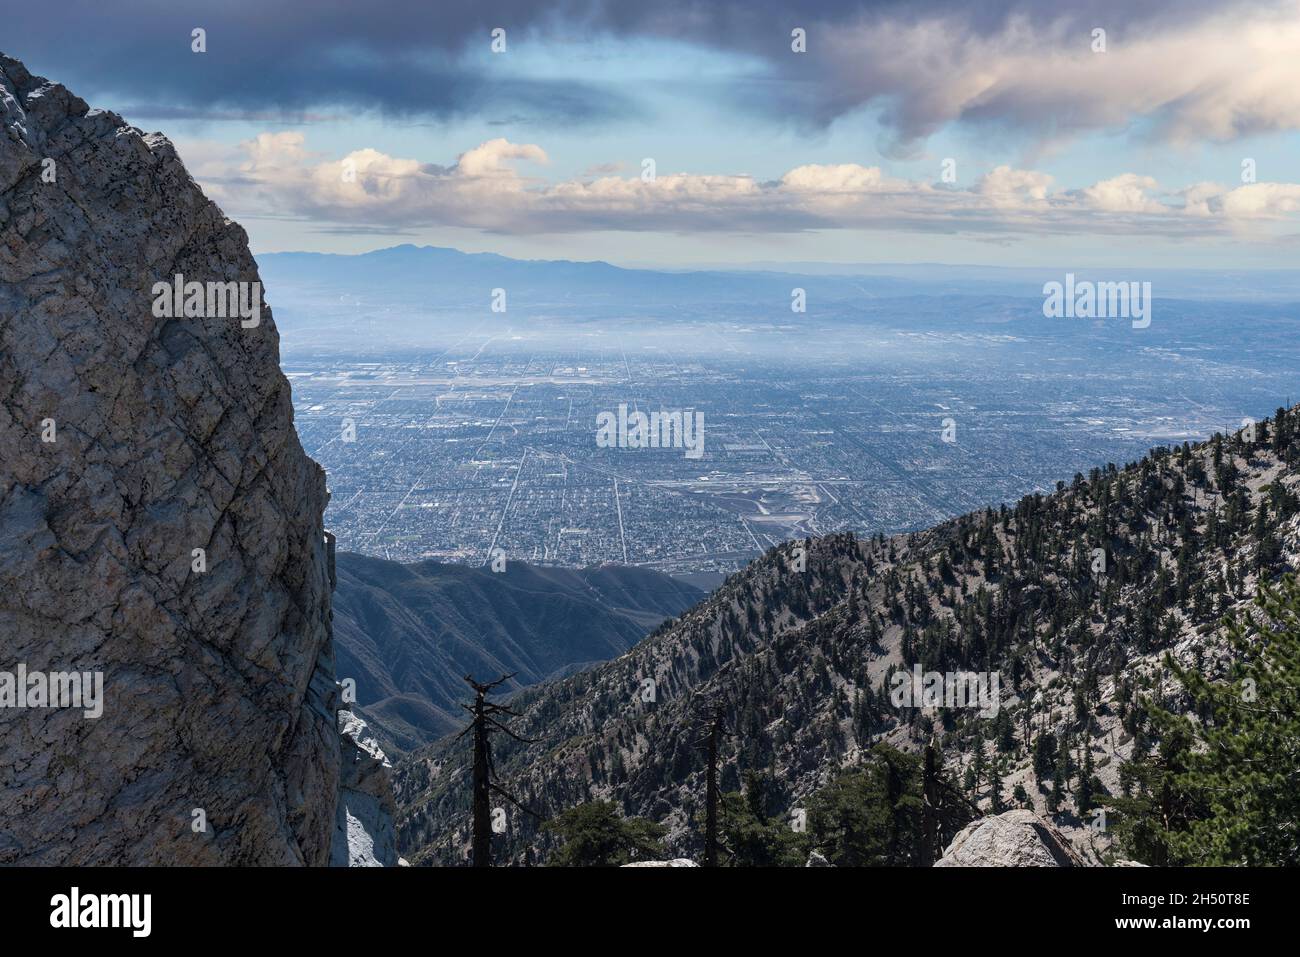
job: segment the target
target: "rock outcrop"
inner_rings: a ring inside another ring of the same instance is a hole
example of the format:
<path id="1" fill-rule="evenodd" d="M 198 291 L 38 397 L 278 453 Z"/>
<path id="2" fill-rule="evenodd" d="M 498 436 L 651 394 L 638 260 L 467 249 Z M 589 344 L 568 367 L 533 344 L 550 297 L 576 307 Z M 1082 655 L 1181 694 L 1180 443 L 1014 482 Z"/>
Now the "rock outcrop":
<path id="1" fill-rule="evenodd" d="M 261 288 L 245 232 L 203 195 L 164 136 L 143 133 L 0 54 L 0 705 L 0 782 L 0 864 L 326 864 L 335 827 L 340 757 L 322 518 L 327 498 L 324 473 L 302 450 L 294 429 L 289 387 L 279 368 L 277 327 L 264 304 L 257 315 L 215 315 L 212 288 L 170 319 L 156 303 L 155 283 L 226 283 L 248 302 Z M 102 715 L 87 717 L 92 708 L 51 707 L 15 681 L 33 674 L 74 673 L 102 684 Z"/>
<path id="2" fill-rule="evenodd" d="M 957 834 L 935 867 L 951 867 L 1007 866 L 1012 867 L 1078 867 L 1090 866 L 1059 830 L 1030 811 L 1019 809 L 974 821 Z"/>
<path id="3" fill-rule="evenodd" d="M 338 725 L 343 749 L 339 796 L 331 866 L 397 866 L 401 862 L 397 854 L 395 821 L 396 809 L 390 773 L 391 764 L 363 719 L 350 711 L 343 710 L 338 713 Z"/>
<path id="4" fill-rule="evenodd" d="M 653 867 L 654 868 L 676 868 L 680 867 L 685 868 L 700 867 L 697 863 L 689 859 L 680 858 L 662 861 L 646 861 L 629 863 L 621 866 L 627 868 Z"/>

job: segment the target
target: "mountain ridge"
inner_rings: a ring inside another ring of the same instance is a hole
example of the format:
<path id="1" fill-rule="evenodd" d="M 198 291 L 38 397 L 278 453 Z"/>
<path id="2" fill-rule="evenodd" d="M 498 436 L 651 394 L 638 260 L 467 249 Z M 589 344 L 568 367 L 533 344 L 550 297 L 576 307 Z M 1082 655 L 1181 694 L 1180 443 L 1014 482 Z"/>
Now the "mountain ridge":
<path id="1" fill-rule="evenodd" d="M 338 554 L 334 617 L 339 676 L 356 681 L 357 707 L 390 755 L 396 756 L 459 728 L 465 674 L 516 675 L 505 687 L 508 692 L 620 655 L 666 618 L 678 613 L 704 596 L 701 590 L 653 570 L 630 567 L 555 568 L 510 561 L 501 572 L 432 560 L 407 564 L 346 552 Z"/>
<path id="2" fill-rule="evenodd" d="M 516 731 L 536 744 L 498 738 L 494 760 L 504 786 L 524 804 L 550 814 L 586 800 L 612 798 L 625 812 L 665 824 L 670 852 L 683 857 L 700 850 L 693 820 L 701 801 L 702 756 L 695 744 L 707 702 L 724 701 L 728 729 L 721 770 L 724 789 L 736 789 L 747 770 L 767 774 L 777 782 L 782 814 L 882 741 L 912 751 L 934 738 L 947 756 L 946 768 L 989 811 L 1006 806 L 1019 786 L 1027 803 L 1098 854 L 1112 844 L 1086 826 L 1098 793 L 1121 789 L 1121 770 L 1153 744 L 1153 733 L 1134 701 L 1140 693 L 1177 700 L 1176 688 L 1160 662 L 1166 651 L 1211 673 L 1225 665 L 1218 619 L 1251 598 L 1257 579 L 1295 568 L 1300 549 L 1298 412 L 1280 409 L 1275 417 L 1231 436 L 1153 453 L 1121 469 L 1110 465 L 1016 504 L 957 517 L 923 532 L 864 542 L 848 535 L 782 545 L 730 578 L 710 598 L 612 663 L 515 696 Z M 458 863 L 463 849 L 466 766 L 463 746 L 433 746 L 410 755 L 397 771 L 403 849 L 418 863 Z M 993 669 L 1006 689 L 996 719 L 981 722 L 955 709 L 896 708 L 885 694 L 889 676 L 917 664 L 929 670 Z M 502 846 L 508 860 L 543 857 L 554 846 L 526 815 L 514 815 Z M 656 680 L 657 701 L 642 704 L 636 691 L 644 678 Z M 1105 571 L 1096 575 L 1090 536 L 1101 547 Z M 1036 752 L 1040 740 L 1053 742 L 1050 761 Z M 805 571 L 791 572 L 801 545 Z"/>

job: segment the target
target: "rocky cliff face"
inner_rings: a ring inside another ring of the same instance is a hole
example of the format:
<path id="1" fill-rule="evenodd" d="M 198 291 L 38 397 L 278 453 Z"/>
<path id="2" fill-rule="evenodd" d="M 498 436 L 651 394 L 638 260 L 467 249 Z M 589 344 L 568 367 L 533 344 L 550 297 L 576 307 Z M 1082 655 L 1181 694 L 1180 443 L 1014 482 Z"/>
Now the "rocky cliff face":
<path id="1" fill-rule="evenodd" d="M 0 864 L 324 864 L 330 859 L 340 761 L 322 514 L 327 498 L 323 471 L 303 453 L 293 427 L 288 384 L 279 369 L 277 327 L 264 304 L 255 316 L 215 317 L 211 292 L 170 319 L 155 304 L 158 282 L 248 283 L 236 288 L 250 302 L 258 275 L 244 231 L 203 195 L 164 136 L 140 132 L 0 54 L 0 706 Z M 71 682 L 54 674 L 81 675 L 88 690 L 102 679 L 102 709 L 50 705 L 70 700 Z"/>
<path id="2" fill-rule="evenodd" d="M 336 815 L 336 827 L 332 845 L 331 866 L 395 866 L 406 863 L 397 856 L 395 818 L 397 814 L 390 773 L 391 764 L 364 720 L 351 712 L 346 710 L 338 712 L 338 722 L 343 751 L 339 798 Z"/>

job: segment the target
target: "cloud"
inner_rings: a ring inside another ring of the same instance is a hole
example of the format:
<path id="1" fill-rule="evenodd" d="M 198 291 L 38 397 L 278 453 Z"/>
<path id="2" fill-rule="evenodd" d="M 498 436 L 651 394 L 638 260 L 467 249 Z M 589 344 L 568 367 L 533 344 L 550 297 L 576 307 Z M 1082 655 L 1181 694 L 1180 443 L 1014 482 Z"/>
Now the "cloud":
<path id="1" fill-rule="evenodd" d="M 1300 211 L 1300 185 L 1279 183 L 1257 183 L 1240 187 L 1216 197 L 1211 197 L 1208 202 L 1211 210 L 1217 210 L 1230 217 L 1265 217 L 1274 218 Z"/>
<path id="2" fill-rule="evenodd" d="M 619 91 L 577 76 L 525 76 L 511 71 L 511 59 L 488 55 L 491 29 L 509 23 L 517 43 L 546 17 L 529 2 L 452 3 L 394 0 L 365 9 L 350 0 L 284 0 L 276 3 L 160 4 L 153 0 L 116 0 L 111 4 L 61 0 L 65 10 L 53 18 L 50 6 L 7 5 L 4 16 L 4 52 L 22 59 L 31 71 L 62 83 L 98 105 L 113 106 L 127 118 L 191 118 L 221 121 L 274 113 L 295 120 L 372 112 L 399 118 L 509 117 L 530 123 L 579 124 L 637 115 L 637 104 Z M 191 32 L 198 27 L 206 32 L 206 53 L 191 51 Z"/>
<path id="3" fill-rule="evenodd" d="M 305 112 L 238 110 L 218 110 L 193 107 L 179 107 L 150 104 L 129 104 L 117 108 L 115 111 L 134 120 L 195 120 L 209 122 L 271 122 L 281 125 L 302 125 L 315 123 L 343 122 L 347 117 L 339 113 L 327 114 Z"/>
<path id="4" fill-rule="evenodd" d="M 1162 213 L 1166 207 L 1149 194 L 1157 188 L 1158 184 L 1153 177 L 1126 173 L 1082 189 L 1078 192 L 1092 208 L 1103 211 L 1125 213 Z"/>
<path id="5" fill-rule="evenodd" d="M 865 167 L 855 164 L 839 164 L 835 165 L 805 165 L 792 169 L 781 178 L 781 185 L 786 191 L 819 193 L 862 192 L 879 191 L 886 188 L 886 182 L 879 167 Z"/>
<path id="6" fill-rule="evenodd" d="M 949 125 L 1023 132 L 1047 142 L 1094 130 L 1124 131 L 1137 125 L 1145 137 L 1165 142 L 1228 141 L 1251 134 L 1300 128 L 1300 96 L 1295 51 L 1300 48 L 1300 2 L 1279 2 L 1179 10 L 1160 4 L 1087 12 L 1060 9 L 1053 18 L 1040 7 L 1008 5 L 1003 16 L 976 30 L 961 14 L 945 10 L 905 17 L 864 17 L 852 24 L 827 24 L 810 32 L 804 81 L 783 106 L 808 110 L 813 120 L 824 123 L 861 107 L 880 109 L 897 153 Z M 1094 30 L 1104 30 L 1104 53 L 1094 41 Z M 826 52 L 813 58 L 817 46 Z"/>
<path id="7" fill-rule="evenodd" d="M 974 192 L 992 207 L 1002 209 L 1021 209 L 1046 208 L 1049 189 L 1053 179 L 1050 175 L 1037 171 L 1014 169 L 1003 164 L 981 176 L 975 185 Z"/>
<path id="8" fill-rule="evenodd" d="M 639 175 L 609 175 L 552 181 L 538 175 L 549 159 L 542 146 L 492 139 L 464 152 L 450 166 L 391 156 L 367 147 L 337 159 L 326 159 L 307 150 L 302 132 L 264 133 L 243 144 L 238 154 L 222 148 L 193 164 L 198 180 L 216 184 L 228 212 L 293 217 L 341 228 L 461 227 L 497 233 L 538 234 L 609 230 L 685 232 L 717 231 L 779 233 L 843 228 L 958 232 L 978 236 L 1066 234 L 1201 236 L 1214 233 L 1235 234 L 1269 223 L 1291 221 L 1300 210 L 1300 184 L 1262 183 L 1226 188 L 1209 182 L 1169 192 L 1150 176 L 1127 172 L 1079 189 L 1056 189 L 1051 175 L 999 165 L 965 188 L 888 176 L 880 168 L 849 164 L 801 165 L 771 183 L 736 174 L 663 173 L 648 181 Z"/>
<path id="9" fill-rule="evenodd" d="M 547 155 L 538 145 L 514 144 L 503 138 L 496 138 L 462 154 L 458 159 L 454 170 L 467 177 L 514 176 L 513 168 L 507 165 L 507 160 L 526 160 L 542 164 L 550 162 Z"/>
<path id="10" fill-rule="evenodd" d="M 640 109 L 612 69 L 592 71 L 591 59 L 572 55 L 576 47 L 605 40 L 667 40 L 739 55 L 756 68 L 722 93 L 731 105 L 784 121 L 820 125 L 867 109 L 881 116 L 894 153 L 912 153 L 925 138 L 949 125 L 1017 132 L 1048 142 L 1095 130 L 1128 131 L 1164 142 L 1230 141 L 1254 133 L 1300 129 L 1300 94 L 1295 51 L 1300 48 L 1300 0 L 1098 0 L 1082 6 L 1051 0 L 932 0 L 907 4 L 885 0 L 804 4 L 782 0 L 655 0 L 551 0 L 483 0 L 469 4 L 395 0 L 365 12 L 346 0 L 288 0 L 275 4 L 160 5 L 152 0 L 118 0 L 112 4 L 82 3 L 53 30 L 47 8 L 31 3 L 6 11 L 5 32 L 36 72 L 52 72 L 86 96 L 108 90 L 125 102 L 147 102 L 151 111 L 197 111 L 221 118 L 269 112 L 328 117 L 340 107 L 410 117 L 474 116 L 492 122 L 596 123 L 623 119 Z M 527 75 L 513 72 L 514 59 L 487 53 L 491 29 L 505 27 L 513 50 L 551 51 L 547 69 Z M 207 29 L 208 53 L 190 53 L 190 30 Z M 807 30 L 807 53 L 790 51 L 790 29 Z M 1106 51 L 1093 52 L 1093 30 L 1106 30 Z"/>

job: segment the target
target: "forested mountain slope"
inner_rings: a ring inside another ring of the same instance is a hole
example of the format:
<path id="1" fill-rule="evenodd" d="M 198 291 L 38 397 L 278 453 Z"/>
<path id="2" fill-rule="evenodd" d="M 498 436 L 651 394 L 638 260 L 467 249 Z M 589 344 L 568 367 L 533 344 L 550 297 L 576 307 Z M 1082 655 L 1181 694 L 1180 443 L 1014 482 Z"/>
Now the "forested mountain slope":
<path id="1" fill-rule="evenodd" d="M 1299 412 L 1293 409 L 1236 434 L 1152 453 L 1137 464 L 1100 468 L 1012 505 L 962 516 L 922 533 L 864 541 L 845 534 L 780 546 L 732 577 L 705 601 L 613 662 L 515 696 L 512 729 L 531 743 L 493 737 L 496 780 L 522 804 L 548 817 L 592 799 L 610 799 L 626 813 L 664 823 L 673 855 L 699 855 L 704 756 L 700 743 L 709 713 L 722 705 L 721 787 L 733 792 L 755 774 L 765 780 L 765 811 L 780 820 L 882 741 L 911 752 L 930 740 L 941 750 L 945 771 L 983 811 L 1024 805 L 1052 818 L 1091 855 L 1105 853 L 1114 835 L 1089 827 L 1100 799 L 1124 791 L 1121 772 L 1158 746 L 1143 698 L 1182 710 L 1191 707 L 1162 659 L 1168 651 L 1177 662 L 1211 676 L 1222 673 L 1229 655 L 1220 620 L 1253 596 L 1258 581 L 1296 567 L 1300 543 Z M 415 863 L 461 863 L 468 842 L 469 752 L 466 739 L 416 751 L 398 770 L 402 853 Z M 975 709 L 898 707 L 891 700 L 892 674 L 917 665 L 928 671 L 995 672 L 1000 692 L 996 715 L 981 716 Z M 509 826 L 494 842 L 501 861 L 545 860 L 555 845 L 532 817 L 504 802 Z"/>

